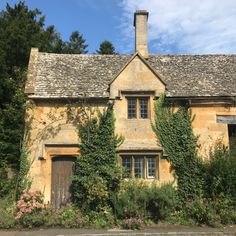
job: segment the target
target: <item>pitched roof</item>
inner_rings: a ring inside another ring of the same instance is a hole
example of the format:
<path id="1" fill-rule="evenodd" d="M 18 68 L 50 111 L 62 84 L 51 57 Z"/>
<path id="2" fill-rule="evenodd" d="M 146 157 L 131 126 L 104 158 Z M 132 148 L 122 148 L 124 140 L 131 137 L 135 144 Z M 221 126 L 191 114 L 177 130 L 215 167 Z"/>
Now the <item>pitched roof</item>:
<path id="1" fill-rule="evenodd" d="M 236 96 L 236 55 L 159 55 L 154 55 L 149 57 L 148 61 L 153 68 L 158 71 L 164 81 L 167 85 L 167 95 L 170 96 L 179 97 L 224 96 Z"/>
<path id="2" fill-rule="evenodd" d="M 90 97 L 109 97 L 108 91 L 109 83 L 125 65 L 131 59 L 132 55 L 77 55 L 61 54 L 43 53 L 39 52 L 34 62 L 34 65 L 29 73 L 25 91 L 32 97 L 46 98 L 81 97 L 85 96 Z M 149 55 L 147 61 L 150 65 L 161 77 L 166 86 L 166 90 L 167 96 L 174 97 L 185 97 L 224 96 L 236 96 L 236 55 Z"/>

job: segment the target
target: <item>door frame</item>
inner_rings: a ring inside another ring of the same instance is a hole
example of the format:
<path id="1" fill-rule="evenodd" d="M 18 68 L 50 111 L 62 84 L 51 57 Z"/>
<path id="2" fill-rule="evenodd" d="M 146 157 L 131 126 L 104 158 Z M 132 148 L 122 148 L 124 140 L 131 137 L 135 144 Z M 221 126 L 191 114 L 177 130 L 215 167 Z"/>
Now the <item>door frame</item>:
<path id="1" fill-rule="evenodd" d="M 58 156 L 77 156 L 80 154 L 80 150 L 79 149 L 78 144 L 45 144 L 45 152 L 46 160 L 44 165 L 46 165 L 45 172 L 45 182 L 44 195 L 44 199 L 45 203 L 49 204 L 51 202 L 52 184 L 52 161 L 53 157 Z"/>

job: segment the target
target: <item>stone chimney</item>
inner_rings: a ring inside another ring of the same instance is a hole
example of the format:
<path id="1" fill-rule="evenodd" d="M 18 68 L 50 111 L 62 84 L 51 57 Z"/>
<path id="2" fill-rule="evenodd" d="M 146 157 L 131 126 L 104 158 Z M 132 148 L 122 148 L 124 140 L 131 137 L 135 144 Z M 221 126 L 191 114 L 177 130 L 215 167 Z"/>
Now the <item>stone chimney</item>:
<path id="1" fill-rule="evenodd" d="M 147 41 L 148 43 L 147 36 L 147 27 L 148 15 L 149 13 L 145 10 L 137 10 L 134 14 L 134 18 L 135 36 L 135 51 L 140 53 L 143 57 L 147 58 L 148 56 L 148 46 Z"/>

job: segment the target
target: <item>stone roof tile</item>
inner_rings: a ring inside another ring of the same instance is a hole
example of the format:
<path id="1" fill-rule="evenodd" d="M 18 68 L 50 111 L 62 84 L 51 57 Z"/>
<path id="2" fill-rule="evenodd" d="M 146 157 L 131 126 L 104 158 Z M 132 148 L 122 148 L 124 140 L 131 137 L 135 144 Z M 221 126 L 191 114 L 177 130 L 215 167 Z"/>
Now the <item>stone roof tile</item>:
<path id="1" fill-rule="evenodd" d="M 74 97 L 109 97 L 108 91 L 109 83 L 129 60 L 131 59 L 132 55 L 77 55 L 61 54 L 43 53 L 39 52 L 37 58 L 34 82 L 34 93 L 31 97 L 51 98 Z M 236 55 L 150 55 L 147 60 L 150 65 L 161 77 L 166 86 L 167 96 L 174 97 L 223 96 L 236 96 Z M 29 83 L 32 88 L 32 81 L 29 77 L 25 88 Z"/>

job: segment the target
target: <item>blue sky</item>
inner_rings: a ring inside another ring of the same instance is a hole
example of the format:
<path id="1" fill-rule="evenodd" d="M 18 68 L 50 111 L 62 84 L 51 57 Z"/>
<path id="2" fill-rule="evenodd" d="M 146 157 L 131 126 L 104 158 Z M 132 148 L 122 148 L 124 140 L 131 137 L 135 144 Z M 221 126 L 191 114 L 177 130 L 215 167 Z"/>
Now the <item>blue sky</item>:
<path id="1" fill-rule="evenodd" d="M 111 41 L 114 45 L 119 53 L 134 53 L 134 41 L 133 12 L 138 9 L 144 9 L 149 11 L 149 53 L 171 54 L 175 53 L 182 54 L 220 54 L 224 53 L 231 54 L 236 54 L 236 0 L 169 0 L 72 0 L 25 0 L 26 4 L 32 9 L 39 8 L 46 17 L 46 25 L 54 25 L 63 38 L 67 41 L 72 31 L 78 30 L 84 37 L 89 47 L 89 53 L 94 53 L 99 46 L 100 42 L 106 39 Z M 17 0 L 0 0 L 0 10 L 4 9 L 7 1 L 11 5 L 20 2 Z"/>

